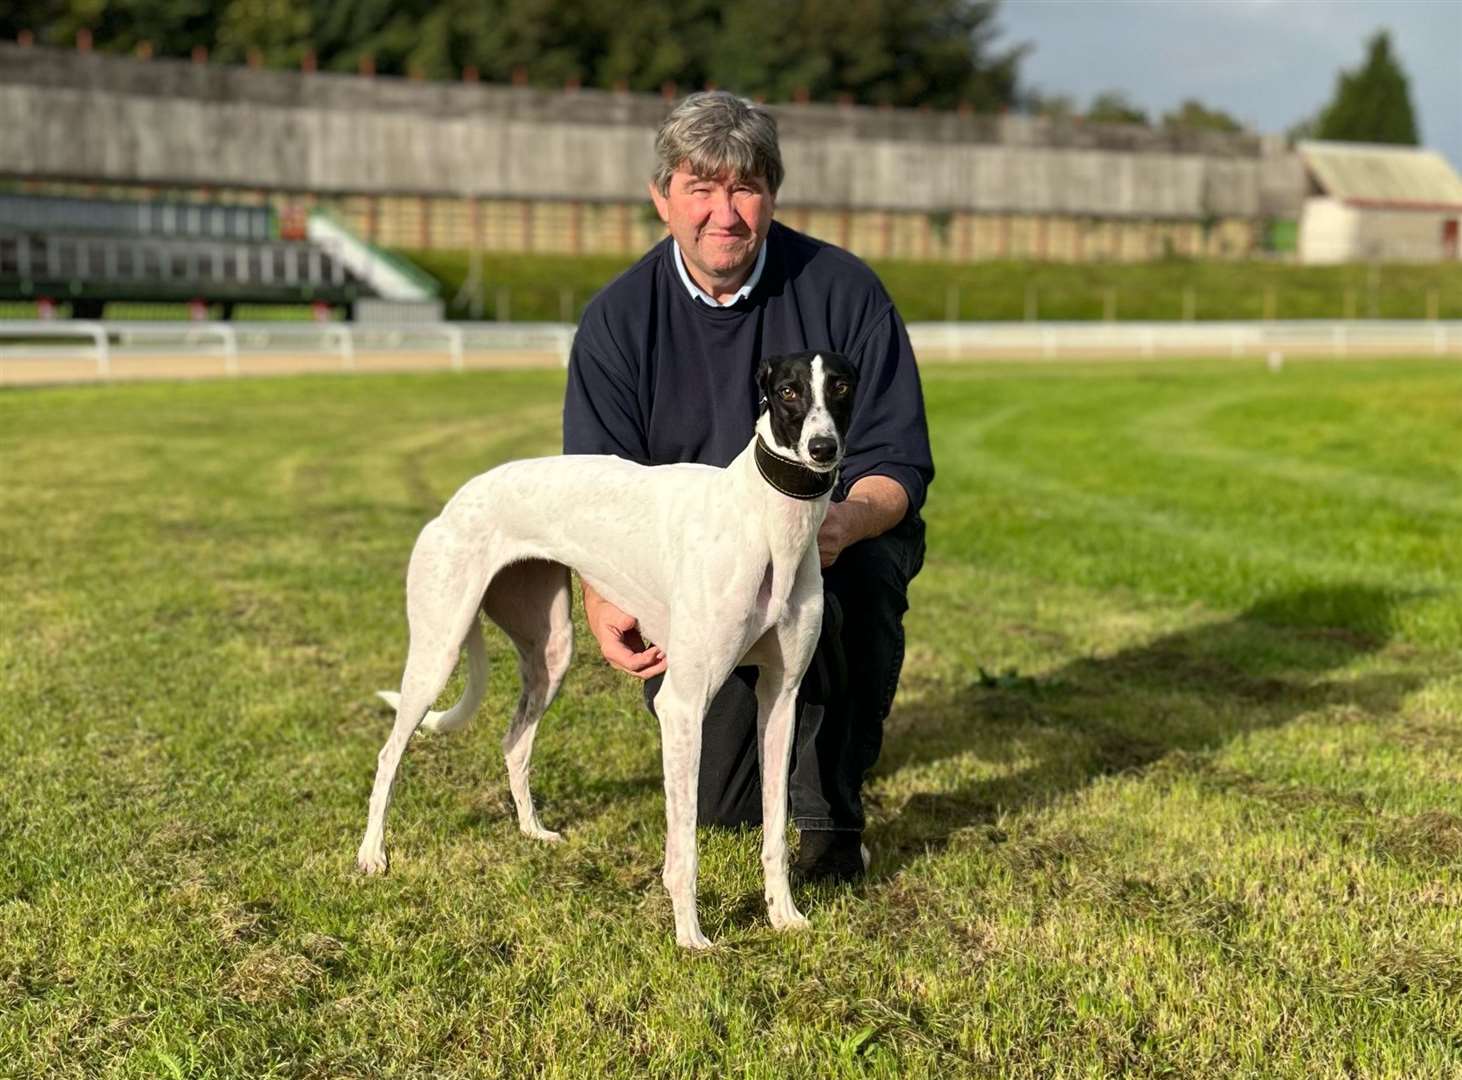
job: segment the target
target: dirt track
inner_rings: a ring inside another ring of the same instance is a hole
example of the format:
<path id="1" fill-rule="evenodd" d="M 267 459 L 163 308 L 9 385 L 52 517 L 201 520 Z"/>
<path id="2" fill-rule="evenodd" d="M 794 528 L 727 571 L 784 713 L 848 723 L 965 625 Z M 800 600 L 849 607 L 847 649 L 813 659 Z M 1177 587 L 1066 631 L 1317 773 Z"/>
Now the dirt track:
<path id="1" fill-rule="evenodd" d="M 234 372 L 229 371 L 222 356 L 206 354 L 111 354 L 108 374 L 100 374 L 95 359 L 72 352 L 62 356 L 11 356 L 0 353 L 0 387 L 159 379 L 198 379 L 233 375 L 249 377 L 312 373 L 449 371 L 450 359 L 444 351 L 360 351 L 348 363 L 338 355 L 317 353 L 239 354 Z M 1056 357 L 1032 348 L 962 349 L 956 354 L 928 345 L 919 350 L 920 363 L 942 363 L 975 360 L 1046 362 L 1098 360 L 1158 360 L 1236 357 L 1227 349 L 1159 350 L 1145 357 L 1128 346 L 1113 348 L 1066 348 Z M 483 351 L 464 354 L 464 370 L 548 369 L 562 367 L 562 357 L 551 351 Z M 1283 350 L 1282 359 L 1351 359 L 1422 355 L 1413 344 L 1394 347 L 1370 343 L 1340 357 L 1330 347 L 1292 346 Z M 1267 360 L 1267 349 L 1243 353 L 1243 360 Z M 1462 355 L 1462 342 L 1444 355 Z"/>

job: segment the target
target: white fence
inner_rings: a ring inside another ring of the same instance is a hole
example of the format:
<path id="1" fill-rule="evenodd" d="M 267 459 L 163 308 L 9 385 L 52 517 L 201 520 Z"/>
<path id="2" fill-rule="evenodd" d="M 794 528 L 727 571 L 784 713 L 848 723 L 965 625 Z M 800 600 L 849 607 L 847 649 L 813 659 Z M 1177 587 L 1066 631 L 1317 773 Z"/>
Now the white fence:
<path id="1" fill-rule="evenodd" d="M 387 370 L 564 364 L 567 360 L 575 329 L 568 323 L 372 323 L 0 321 L 0 382 L 143 376 L 197 376 L 364 369 Z M 1111 323 L 913 323 L 908 328 L 917 355 L 925 361 L 977 358 L 1048 359 L 1095 357 L 1117 358 L 1345 356 L 1462 354 L 1462 321 L 1348 321 Z"/>
<path id="2" fill-rule="evenodd" d="M 446 323 L 244 322 L 0 321 L 0 382 L 87 377 L 104 379 L 132 375 L 230 375 L 292 371 L 418 368 L 566 364 L 574 332 L 573 325 L 550 323 Z"/>
<path id="3" fill-rule="evenodd" d="M 1259 322 L 1143 322 L 913 323 L 908 328 L 915 351 L 921 360 L 1006 357 L 1055 359 L 1087 357 L 1162 358 L 1216 356 L 1269 358 L 1271 354 L 1308 356 L 1441 355 L 1462 352 L 1462 321 L 1298 320 Z"/>

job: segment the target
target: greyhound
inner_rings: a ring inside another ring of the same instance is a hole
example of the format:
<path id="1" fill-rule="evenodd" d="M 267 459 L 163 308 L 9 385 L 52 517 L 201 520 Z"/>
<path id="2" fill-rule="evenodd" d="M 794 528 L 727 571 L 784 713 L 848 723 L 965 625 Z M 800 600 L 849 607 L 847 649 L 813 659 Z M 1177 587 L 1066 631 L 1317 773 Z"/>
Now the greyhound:
<path id="1" fill-rule="evenodd" d="M 368 875 L 386 871 L 385 818 L 399 761 L 416 727 L 439 732 L 461 728 L 479 707 L 486 689 L 486 659 L 478 612 L 502 627 L 517 649 L 522 692 L 503 744 L 520 830 L 532 839 L 558 841 L 537 818 L 529 786 L 529 765 L 537 724 L 562 684 L 572 653 L 571 568 L 612 604 L 636 616 L 646 639 L 664 646 L 670 664 L 654 703 L 661 730 L 667 828 L 663 882 L 672 902 L 677 942 L 688 949 L 708 949 L 696 909 L 696 818 L 702 723 L 710 699 L 739 664 L 756 665 L 764 834 L 761 855 L 769 920 L 780 931 L 808 925 L 791 896 L 786 859 L 787 790 L 796 696 L 821 631 L 823 590 L 816 542 L 846 443 L 858 373 L 843 356 L 819 350 L 763 360 L 756 375 L 762 407 L 749 445 L 725 469 L 687 463 L 648 467 L 610 456 L 580 455 L 512 461 L 469 480 L 422 531 L 411 555 L 405 588 L 410 644 L 399 694 L 381 693 L 396 710 L 395 724 L 380 754 L 357 866 Z M 469 663 L 462 699 L 442 713 L 429 710 L 451 675 L 464 643 Z"/>

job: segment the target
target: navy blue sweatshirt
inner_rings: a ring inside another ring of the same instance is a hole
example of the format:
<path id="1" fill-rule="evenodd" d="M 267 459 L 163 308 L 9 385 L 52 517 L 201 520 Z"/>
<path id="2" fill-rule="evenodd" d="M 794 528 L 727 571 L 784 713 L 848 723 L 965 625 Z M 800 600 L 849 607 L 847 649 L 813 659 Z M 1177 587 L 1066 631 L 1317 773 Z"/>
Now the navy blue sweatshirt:
<path id="1" fill-rule="evenodd" d="M 726 308 L 713 308 L 691 296 L 677 270 L 669 236 L 596 295 L 581 318 L 571 353 L 563 416 L 564 453 L 615 455 L 644 464 L 694 462 L 725 467 L 751 440 L 759 411 L 755 374 L 761 358 L 810 349 L 825 349 L 843 354 L 858 368 L 860 376 L 836 500 L 860 477 L 879 473 L 903 485 L 913 512 L 921 508 L 933 471 L 919 377 L 905 327 L 880 281 L 866 265 L 849 253 L 774 222 L 766 242 L 768 255 L 761 279 L 749 296 Z"/>

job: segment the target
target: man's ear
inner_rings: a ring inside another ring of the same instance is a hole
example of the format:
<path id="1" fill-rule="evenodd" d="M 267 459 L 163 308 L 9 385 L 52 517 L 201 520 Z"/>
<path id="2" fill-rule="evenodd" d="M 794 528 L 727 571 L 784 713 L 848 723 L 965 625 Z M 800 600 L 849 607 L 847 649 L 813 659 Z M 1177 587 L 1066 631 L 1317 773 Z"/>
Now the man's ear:
<path id="1" fill-rule="evenodd" d="M 669 217 L 668 196 L 661 193 L 653 179 L 648 186 L 650 197 L 660 219 L 668 225 Z"/>

